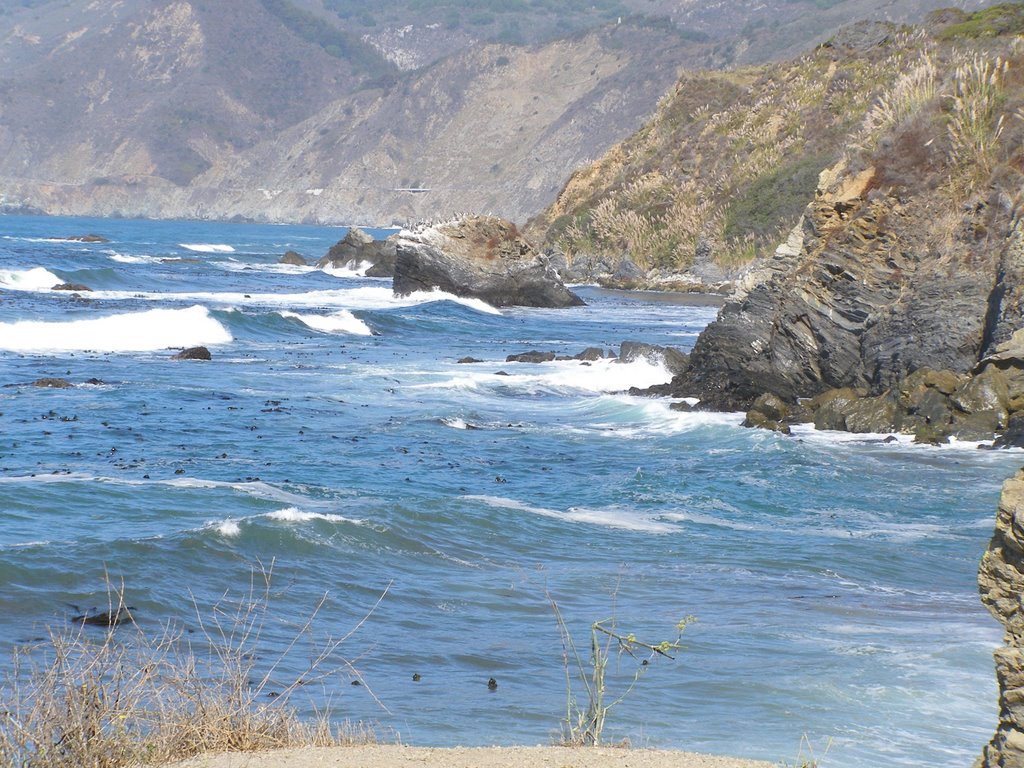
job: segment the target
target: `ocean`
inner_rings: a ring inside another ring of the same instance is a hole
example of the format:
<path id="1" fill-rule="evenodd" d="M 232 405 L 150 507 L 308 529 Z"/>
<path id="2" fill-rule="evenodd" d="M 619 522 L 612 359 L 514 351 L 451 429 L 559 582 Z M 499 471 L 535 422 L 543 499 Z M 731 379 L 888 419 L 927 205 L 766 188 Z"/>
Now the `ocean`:
<path id="1" fill-rule="evenodd" d="M 587 307 L 566 310 L 502 309 L 436 292 L 395 299 L 388 280 L 276 263 L 289 248 L 315 260 L 344 235 L 345 228 L 0 216 L 0 666 L 9 670 L 12 651 L 106 600 L 107 583 L 121 584 L 142 630 L 196 629 L 217 605 L 244 600 L 255 570 L 274 571 L 258 659 L 284 687 L 333 638 L 345 662 L 291 702 L 309 710 L 327 705 L 337 718 L 372 723 L 384 737 L 424 746 L 550 744 L 566 712 L 566 669 L 554 600 L 586 663 L 591 623 L 606 620 L 646 641 L 670 639 L 680 618 L 695 615 L 674 661 L 659 657 L 608 716 L 605 741 L 779 760 L 813 757 L 835 768 L 969 765 L 996 727 L 997 711 L 992 655 L 1002 631 L 978 602 L 976 567 L 992 531 L 1000 484 L 1022 464 L 1022 454 L 961 444 L 935 447 L 799 428 L 793 438 L 741 427 L 742 414 L 673 411 L 665 400 L 628 396 L 624 391 L 669 380 L 659 363 L 567 360 L 538 364 L 506 362 L 506 356 L 535 349 L 567 355 L 635 340 L 689 350 L 717 309 L 579 286 Z M 627 685 L 635 666 L 612 654 L 607 700 Z M 173 361 L 175 350 L 197 344 L 210 348 L 212 361 Z M 33 387 L 44 376 L 65 379 L 71 388 Z M 91 292 L 52 291 L 56 283 L 86 284 Z M 110 241 L 89 244 L 67 238 L 96 232 Z"/>

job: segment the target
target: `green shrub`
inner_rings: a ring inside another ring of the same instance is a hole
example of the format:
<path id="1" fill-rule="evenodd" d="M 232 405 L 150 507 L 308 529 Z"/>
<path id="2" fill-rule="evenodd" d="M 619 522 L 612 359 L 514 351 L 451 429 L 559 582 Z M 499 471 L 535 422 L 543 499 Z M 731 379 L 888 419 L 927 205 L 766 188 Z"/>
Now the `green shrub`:
<path id="1" fill-rule="evenodd" d="M 939 33 L 938 37 L 946 41 L 958 38 L 975 38 L 992 37 L 1008 34 L 1024 34 L 1024 3 L 1003 3 L 970 14 L 963 21 L 948 26 Z"/>
<path id="2" fill-rule="evenodd" d="M 753 180 L 730 204 L 726 212 L 724 235 L 728 240 L 741 239 L 749 235 L 764 238 L 775 234 L 781 226 L 796 219 L 813 198 L 820 172 L 829 163 L 829 159 L 819 156 L 811 156 L 790 162 Z"/>

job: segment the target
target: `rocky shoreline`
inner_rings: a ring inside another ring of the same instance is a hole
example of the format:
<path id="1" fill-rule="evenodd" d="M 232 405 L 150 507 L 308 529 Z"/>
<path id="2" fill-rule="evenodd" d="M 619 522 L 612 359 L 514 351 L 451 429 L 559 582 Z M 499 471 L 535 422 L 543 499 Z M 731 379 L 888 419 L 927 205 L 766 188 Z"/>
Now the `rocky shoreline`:
<path id="1" fill-rule="evenodd" d="M 1024 613 L 1021 609 L 1021 596 L 1024 592 L 1024 469 L 1004 483 L 999 503 L 994 535 L 979 568 L 978 582 L 982 602 L 1004 628 L 1003 644 L 994 654 L 997 680 L 999 685 L 999 721 L 995 735 L 985 749 L 977 768 L 1024 768 Z"/>

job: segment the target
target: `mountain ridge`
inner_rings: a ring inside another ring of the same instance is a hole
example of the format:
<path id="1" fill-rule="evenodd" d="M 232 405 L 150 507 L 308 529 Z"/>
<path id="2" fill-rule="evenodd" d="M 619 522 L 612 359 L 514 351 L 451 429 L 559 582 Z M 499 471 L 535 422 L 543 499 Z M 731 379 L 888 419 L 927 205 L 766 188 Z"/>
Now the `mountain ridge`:
<path id="1" fill-rule="evenodd" d="M 488 17 L 473 16 L 458 2 L 433 3 L 418 16 L 407 18 L 403 0 L 395 1 L 393 19 L 413 28 L 454 22 L 456 10 L 464 47 L 453 52 L 439 50 L 429 65 L 405 72 L 387 61 L 387 47 L 380 43 L 387 17 L 364 28 L 317 0 L 241 0 L 228 4 L 180 0 L 122 0 L 111 5 L 79 0 L 36 0 L 0 9 L 11 23 L 0 43 L 0 207 L 28 207 L 52 213 L 293 221 L 388 223 L 474 210 L 524 221 L 551 201 L 571 169 L 586 164 L 641 126 L 684 66 L 714 66 L 764 55 L 776 29 L 762 18 L 747 35 L 693 31 L 707 17 L 722 25 L 721 13 L 685 2 L 668 3 L 656 19 L 647 0 L 599 4 L 567 38 L 513 45 L 502 41 L 503 22 L 552 12 L 539 0 L 505 4 Z M 797 24 L 805 38 L 834 22 L 795 0 L 772 0 L 781 26 Z M 912 14 L 937 4 L 928 0 L 900 0 L 887 15 Z M 833 15 L 859 8 L 880 12 L 881 0 L 861 0 L 824 9 Z M 728 21 L 736 26 L 757 4 L 743 3 Z"/>

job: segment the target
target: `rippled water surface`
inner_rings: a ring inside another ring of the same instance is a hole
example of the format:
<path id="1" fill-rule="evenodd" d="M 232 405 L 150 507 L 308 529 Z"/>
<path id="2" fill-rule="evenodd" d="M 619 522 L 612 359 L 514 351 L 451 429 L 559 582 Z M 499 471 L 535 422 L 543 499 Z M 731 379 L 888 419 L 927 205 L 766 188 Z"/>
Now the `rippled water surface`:
<path id="1" fill-rule="evenodd" d="M 609 717 L 607 739 L 780 760 L 814 751 L 823 766 L 960 766 L 969 764 L 997 722 L 991 654 L 1001 633 L 978 602 L 974 572 L 991 532 L 999 485 L 1021 462 L 1021 455 L 957 446 L 937 449 L 803 430 L 794 439 L 740 427 L 741 415 L 676 412 L 664 401 L 631 397 L 622 391 L 668 380 L 659 364 L 563 361 L 536 365 L 504 362 L 506 355 L 536 349 L 566 354 L 638 340 L 688 349 L 716 310 L 580 288 L 588 307 L 574 310 L 498 309 L 437 293 L 394 299 L 389 282 L 276 263 L 288 248 L 315 259 L 345 233 L 331 228 L 0 217 L 0 650 L 4 656 L 81 609 L 103 604 L 105 576 L 123 581 L 141 627 L 158 631 L 168 620 L 190 629 L 216 601 L 244 596 L 254 567 L 273 564 L 273 598 L 260 653 L 270 660 L 301 638 L 277 674 L 282 685 L 331 637 L 341 637 L 381 602 L 341 648 L 365 684 L 344 669 L 315 687 L 309 707 L 329 702 L 341 718 L 369 721 L 422 745 L 548 744 L 566 710 L 563 651 L 550 597 L 585 650 L 590 622 L 610 617 L 642 638 L 665 639 L 682 616 L 696 615 L 676 663 L 657 663 Z M 174 347 L 208 345 L 211 362 L 173 361 Z M 60 377 L 76 385 L 62 390 L 28 386 L 41 377 Z M 61 238 L 92 232 L 107 236 L 109 243 L 81 243 Z M 85 284 L 89 294 L 50 290 L 62 282 Z M 326 594 L 312 631 L 302 625 Z"/>

